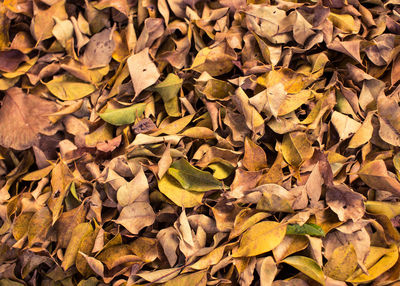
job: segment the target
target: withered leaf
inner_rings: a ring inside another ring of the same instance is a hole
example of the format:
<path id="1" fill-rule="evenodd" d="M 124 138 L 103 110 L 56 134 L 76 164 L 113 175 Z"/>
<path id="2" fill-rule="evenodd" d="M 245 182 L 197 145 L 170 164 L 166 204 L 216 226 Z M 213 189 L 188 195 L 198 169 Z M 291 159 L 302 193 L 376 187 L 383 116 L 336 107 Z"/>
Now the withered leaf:
<path id="1" fill-rule="evenodd" d="M 337 286 L 369 284 L 376 286 L 393 285 L 399 280 L 400 172 L 400 91 L 399 20 L 398 0 L 357 2 L 341 0 L 303 1 L 217 0 L 100 0 L 96 1 L 36 0 L 0 0 L 0 241 L 0 285 L 148 285 L 236 285 L 249 286 L 318 285 Z"/>
<path id="2" fill-rule="evenodd" d="M 3 104 L 0 110 L 0 145 L 9 148 L 20 150 L 27 149 L 38 143 L 39 137 L 39 133 L 43 132 L 52 125 L 47 115 L 49 115 L 57 110 L 56 104 L 52 102 L 31 94 L 26 94 L 19 88 L 15 87 L 8 90 L 3 100 Z"/>
<path id="3" fill-rule="evenodd" d="M 87 45 L 84 53 L 82 57 L 82 61 L 85 66 L 91 69 L 96 68 L 102 67 L 108 65 L 111 59 L 111 57 L 115 47 L 115 43 L 113 40 L 113 29 L 106 29 L 101 32 L 94 35 L 90 40 Z"/>
<path id="4" fill-rule="evenodd" d="M 117 220 L 114 221 L 119 224 L 120 224 L 126 228 L 130 233 L 134 234 L 138 234 L 141 229 L 147 226 L 152 225 L 155 219 L 155 214 L 150 204 L 146 202 L 134 202 L 126 206 L 122 209 L 120 215 Z"/>
<path id="5" fill-rule="evenodd" d="M 156 66 L 149 56 L 149 49 L 147 48 L 138 53 L 133 55 L 128 58 L 127 62 L 129 69 L 130 74 L 135 92 L 136 96 L 140 94 L 143 90 L 150 86 L 154 84 L 160 76 L 160 74 Z"/>
<path id="6" fill-rule="evenodd" d="M 341 221 L 347 221 L 348 219 L 352 219 L 355 222 L 362 218 L 364 214 L 365 210 L 364 205 L 364 197 L 360 194 L 353 191 L 345 185 L 341 183 L 341 185 L 330 186 L 326 193 L 326 200 L 327 204 L 338 216 Z"/>

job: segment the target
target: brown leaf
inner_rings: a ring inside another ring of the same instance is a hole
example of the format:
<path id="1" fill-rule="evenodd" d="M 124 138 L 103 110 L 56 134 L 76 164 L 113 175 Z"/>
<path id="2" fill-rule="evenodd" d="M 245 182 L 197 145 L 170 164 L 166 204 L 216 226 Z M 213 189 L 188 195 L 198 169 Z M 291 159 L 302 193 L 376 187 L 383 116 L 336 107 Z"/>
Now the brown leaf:
<path id="1" fill-rule="evenodd" d="M 390 176 L 387 169 L 384 161 L 380 160 L 375 160 L 367 163 L 360 169 L 358 173 L 361 179 L 369 186 L 377 190 L 387 191 L 392 193 L 396 195 L 400 195 L 400 184 L 398 180 Z"/>
<path id="2" fill-rule="evenodd" d="M 132 81 L 136 96 L 140 94 L 143 90 L 150 86 L 154 84 L 160 76 L 159 72 L 156 66 L 150 58 L 149 55 L 149 49 L 147 48 L 138 53 L 133 55 L 128 58 L 127 62 Z"/>
<path id="3" fill-rule="evenodd" d="M 261 147 L 257 145 L 247 137 L 246 136 L 245 143 L 245 151 L 243 161 L 243 165 L 250 171 L 257 171 L 267 167 L 267 160 L 266 155 L 264 151 Z"/>
<path id="4" fill-rule="evenodd" d="M 8 51 L 1 51 L 0 54 L 0 71 L 8 72 L 12 72 L 16 70 L 19 65 L 24 61 L 28 60 L 29 58 L 23 53 L 18 50 L 10 50 Z"/>
<path id="5" fill-rule="evenodd" d="M 101 32 L 94 35 L 90 40 L 87 45 L 84 53 L 81 60 L 86 67 L 90 69 L 102 67 L 106 66 L 110 63 L 112 54 L 115 47 L 115 43 L 113 39 L 113 29 L 106 29 Z"/>
<path id="6" fill-rule="evenodd" d="M 364 205 L 364 197 L 360 194 L 353 191 L 350 188 L 343 184 L 339 185 L 335 185 L 331 186 L 327 189 L 326 196 L 326 201 L 328 205 L 338 216 L 341 221 L 346 221 L 351 219 L 355 222 L 362 218 L 364 214 L 365 210 Z"/>
<path id="7" fill-rule="evenodd" d="M 121 212 L 119 218 L 115 222 L 124 226 L 130 233 L 134 234 L 138 234 L 141 229 L 147 226 L 152 225 L 155 220 L 155 214 L 150 204 L 146 202 L 135 202 L 131 204 L 124 207 Z"/>
<path id="8" fill-rule="evenodd" d="M 5 147 L 20 150 L 27 149 L 38 143 L 39 133 L 43 132 L 52 125 L 48 117 L 49 115 L 57 110 L 55 103 L 43 99 L 37 96 L 30 94 L 27 95 L 23 93 L 22 89 L 15 87 L 8 90 L 3 100 L 3 104 L 0 110 L 0 144 Z"/>

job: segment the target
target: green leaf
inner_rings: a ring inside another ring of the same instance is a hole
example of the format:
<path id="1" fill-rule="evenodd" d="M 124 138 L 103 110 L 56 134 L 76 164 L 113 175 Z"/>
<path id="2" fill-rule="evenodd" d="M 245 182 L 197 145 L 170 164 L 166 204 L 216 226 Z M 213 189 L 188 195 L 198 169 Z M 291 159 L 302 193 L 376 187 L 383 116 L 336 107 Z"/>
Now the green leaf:
<path id="1" fill-rule="evenodd" d="M 145 109 L 146 105 L 146 103 L 139 103 L 133 105 L 129 107 L 117 109 L 106 110 L 104 113 L 99 113 L 98 115 L 105 121 L 113 125 L 119 126 L 133 123 L 137 117 L 140 117 L 143 113 Z"/>
<path id="2" fill-rule="evenodd" d="M 301 225 L 301 226 L 297 224 L 289 225 L 287 226 L 287 230 L 286 234 L 303 235 L 309 235 L 314 236 L 321 237 L 325 236 L 325 233 L 321 227 L 315 224 L 309 224 L 308 223 Z"/>
<path id="3" fill-rule="evenodd" d="M 171 72 L 162 83 L 157 84 L 153 89 L 160 94 L 164 103 L 165 110 L 169 116 L 176 117 L 181 115 L 178 98 L 178 93 L 182 86 L 183 80 L 176 75 Z"/>
<path id="4" fill-rule="evenodd" d="M 271 221 L 265 221 L 258 223 L 248 229 L 243 235 L 240 241 L 240 245 L 238 249 L 232 253 L 233 257 L 242 257 L 255 256 L 270 251 L 276 247 L 281 243 L 285 236 L 286 230 L 286 225 Z M 268 238 L 266 239 L 259 239 L 261 238 Z"/>
<path id="5" fill-rule="evenodd" d="M 281 261 L 290 265 L 303 273 L 309 277 L 323 285 L 325 285 L 325 279 L 324 274 L 321 268 L 320 267 L 314 260 L 307 257 L 301 256 L 291 256 Z"/>
<path id="6" fill-rule="evenodd" d="M 200 170 L 192 166 L 186 159 L 181 159 L 174 162 L 168 170 L 168 173 L 176 179 L 181 185 L 184 189 L 192 191 L 200 192 L 204 192 L 208 191 L 222 188 L 222 183 L 213 177 L 211 173 Z"/>

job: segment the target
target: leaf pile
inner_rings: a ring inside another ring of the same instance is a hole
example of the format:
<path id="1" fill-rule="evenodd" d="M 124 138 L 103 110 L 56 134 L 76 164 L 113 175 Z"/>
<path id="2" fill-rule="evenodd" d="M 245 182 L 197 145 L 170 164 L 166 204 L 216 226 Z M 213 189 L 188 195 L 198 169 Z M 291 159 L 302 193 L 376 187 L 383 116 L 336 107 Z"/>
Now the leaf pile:
<path id="1" fill-rule="evenodd" d="M 36 0 L 0 1 L 0 188 L 0 285 L 262 285 L 339 286 L 365 284 L 379 286 L 400 284 L 399 235 L 400 218 L 400 2 L 375 0 L 290 1 L 278 0 L 102 0 L 96 1 Z"/>

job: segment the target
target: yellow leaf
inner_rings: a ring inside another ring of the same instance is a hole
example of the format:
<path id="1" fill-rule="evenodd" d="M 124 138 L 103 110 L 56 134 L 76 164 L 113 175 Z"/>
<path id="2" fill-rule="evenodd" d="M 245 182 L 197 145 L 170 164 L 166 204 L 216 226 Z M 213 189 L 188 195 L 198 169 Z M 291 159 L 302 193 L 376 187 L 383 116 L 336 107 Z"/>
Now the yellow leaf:
<path id="1" fill-rule="evenodd" d="M 240 245 L 238 249 L 232 254 L 233 257 L 254 256 L 270 251 L 280 244 L 284 237 L 286 232 L 286 225 L 271 221 L 265 221 L 256 224 L 247 230 L 243 235 L 240 241 Z M 259 237 L 268 237 L 268 239 L 259 240 Z"/>
<path id="2" fill-rule="evenodd" d="M 193 127 L 187 129 L 181 133 L 179 134 L 181 135 L 192 138 L 203 139 L 211 139 L 215 138 L 215 134 L 211 129 L 204 127 Z"/>
<path id="3" fill-rule="evenodd" d="M 80 245 L 84 237 L 89 234 L 93 231 L 93 229 L 90 223 L 81 223 L 75 227 L 72 233 L 71 239 L 66 250 L 63 261 L 61 266 L 64 270 L 65 271 L 75 264 L 76 257 L 77 257 Z"/>
<path id="4" fill-rule="evenodd" d="M 306 134 L 302 132 L 293 132 L 284 135 L 282 144 L 281 148 L 284 159 L 292 166 L 295 168 L 299 168 L 304 161 L 311 158 L 313 154 L 314 150 L 311 144 L 308 140 Z"/>
<path id="5" fill-rule="evenodd" d="M 201 205 L 201 203 L 204 193 L 194 192 L 189 191 L 182 188 L 179 184 L 173 177 L 166 173 L 158 182 L 158 186 L 161 193 L 162 193 L 177 205 L 181 207 L 189 208 Z"/>
<path id="6" fill-rule="evenodd" d="M 242 209 L 236 216 L 234 223 L 234 227 L 229 236 L 229 239 L 233 239 L 241 234 L 249 228 L 270 215 L 271 214 L 269 214 L 265 212 L 257 212 L 256 214 L 255 210 L 249 209 Z"/>
<path id="7" fill-rule="evenodd" d="M 171 122 L 162 127 L 157 131 L 152 133 L 151 135 L 153 136 L 157 136 L 161 134 L 165 134 L 172 135 L 176 134 L 183 130 L 192 120 L 194 116 L 194 113 L 193 115 L 189 115 L 178 119 Z"/>
<path id="8" fill-rule="evenodd" d="M 399 251 L 397 246 L 394 244 L 388 249 L 379 247 L 375 247 L 371 246 L 370 252 L 365 260 L 365 265 L 368 270 L 368 274 L 363 273 L 361 269 L 355 271 L 346 281 L 353 283 L 364 283 L 369 282 L 373 280 L 388 270 L 397 262 L 399 255 Z"/>
<path id="9" fill-rule="evenodd" d="M 96 90 L 95 86 L 91 84 L 82 82 L 70 76 L 66 75 L 56 76 L 50 82 L 44 83 L 51 93 L 55 96 L 62 100 L 76 100 L 84 97 L 90 94 Z"/>
<path id="10" fill-rule="evenodd" d="M 356 252 L 352 243 L 340 246 L 335 249 L 331 257 L 324 267 L 324 271 L 326 275 L 336 280 L 344 281 L 354 272 L 358 265 Z"/>
<path id="11" fill-rule="evenodd" d="M 331 12 L 330 13 L 328 17 L 328 18 L 334 25 L 340 29 L 345 32 L 352 33 L 357 33 L 360 27 L 356 23 L 354 19 L 351 15 L 347 14 L 338 14 Z"/>
<path id="12" fill-rule="evenodd" d="M 273 250 L 273 255 L 276 261 L 280 261 L 288 256 L 292 254 L 300 251 L 306 248 L 309 244 L 309 240 L 306 236 L 296 235 L 286 235 L 282 242 L 275 248 Z"/>
<path id="13" fill-rule="evenodd" d="M 374 201 L 367 201 L 365 202 L 366 210 L 369 214 L 370 213 L 374 214 L 385 215 L 390 219 L 391 219 L 399 215 L 400 215 L 400 203 L 396 202 L 392 202 Z"/>
<path id="14" fill-rule="evenodd" d="M 348 148 L 356 148 L 370 141 L 371 137 L 372 137 L 373 131 L 372 118 L 373 114 L 371 111 L 367 116 L 362 124 L 362 125 L 356 132 L 351 139 L 349 143 Z"/>
<path id="15" fill-rule="evenodd" d="M 22 180 L 29 181 L 36 181 L 41 179 L 47 176 L 54 167 L 53 165 L 50 165 L 42 169 L 37 170 L 27 174 L 22 177 Z"/>
<path id="16" fill-rule="evenodd" d="M 190 266 L 191 269 L 200 270 L 205 269 L 212 265 L 216 264 L 222 259 L 225 248 L 225 246 L 221 246 L 217 248 L 216 248 L 206 255 L 202 256 L 200 259 Z"/>
<path id="17" fill-rule="evenodd" d="M 44 242 L 44 240 L 51 225 L 52 220 L 52 216 L 48 208 L 46 207 L 42 207 L 41 209 L 34 214 L 30 220 L 28 230 L 28 246 L 30 247 L 39 242 Z"/>
<path id="18" fill-rule="evenodd" d="M 208 72 L 212 76 L 218 76 L 229 72 L 234 66 L 232 62 L 235 58 L 231 55 L 226 53 L 227 45 L 225 44 L 221 44 L 213 48 L 206 47 L 199 51 L 196 56 L 192 64 L 191 69 L 200 73 L 204 72 L 204 71 Z"/>
<path id="19" fill-rule="evenodd" d="M 318 264 L 312 259 L 307 257 L 301 256 L 291 256 L 281 261 L 288 264 L 300 271 L 314 280 L 318 282 L 323 285 L 325 285 L 325 279 L 324 274 L 322 270 Z"/>
<path id="20" fill-rule="evenodd" d="M 180 275 L 170 280 L 163 284 L 163 286 L 183 286 L 192 285 L 201 286 L 206 285 L 207 279 L 207 272 L 205 271 L 198 271 L 200 272 L 195 272 L 193 273 Z"/>
<path id="21" fill-rule="evenodd" d="M 360 177 L 368 186 L 377 190 L 387 191 L 397 195 L 400 194 L 400 182 L 396 179 L 390 176 L 389 176 L 384 160 L 375 160 L 367 163 L 360 169 L 358 173 Z"/>
<path id="22" fill-rule="evenodd" d="M 95 147 L 99 142 L 103 142 L 107 140 L 113 139 L 113 131 L 111 125 L 105 123 L 91 133 L 85 136 L 85 142 L 87 146 L 91 147 Z"/>
<path id="23" fill-rule="evenodd" d="M 296 72 L 288 68 L 282 68 L 278 70 L 273 70 L 264 75 L 257 78 L 257 83 L 266 87 L 270 88 L 280 83 L 284 85 L 284 90 L 288 93 L 297 93 L 304 89 L 310 83 L 311 79 L 307 79 L 305 75 Z"/>
<path id="24" fill-rule="evenodd" d="M 13 226 L 12 232 L 13 236 L 17 241 L 24 237 L 25 235 L 26 234 L 27 234 L 29 226 L 29 223 L 34 213 L 30 212 L 26 212 L 21 214 L 15 219 Z"/>

